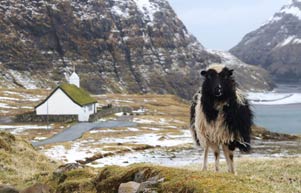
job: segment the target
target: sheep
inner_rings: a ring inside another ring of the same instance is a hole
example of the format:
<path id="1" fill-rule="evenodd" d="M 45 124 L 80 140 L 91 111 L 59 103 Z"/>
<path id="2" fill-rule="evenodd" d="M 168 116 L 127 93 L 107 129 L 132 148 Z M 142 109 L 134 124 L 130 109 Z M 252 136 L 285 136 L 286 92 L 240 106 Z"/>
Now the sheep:
<path id="1" fill-rule="evenodd" d="M 213 150 L 215 158 L 215 170 L 219 172 L 220 145 L 222 147 L 228 167 L 228 172 L 235 173 L 233 162 L 234 151 L 237 146 L 242 152 L 249 152 L 251 148 L 250 143 L 251 127 L 253 123 L 253 115 L 248 102 L 241 90 L 237 88 L 237 84 L 234 79 L 233 74 L 233 70 L 219 64 L 215 64 L 209 66 L 206 70 L 201 71 L 201 75 L 205 77 L 201 90 L 196 93 L 193 98 L 190 110 L 190 129 L 196 145 L 198 146 L 202 145 L 204 149 L 204 157 L 202 170 L 207 170 L 207 164 L 209 147 Z"/>

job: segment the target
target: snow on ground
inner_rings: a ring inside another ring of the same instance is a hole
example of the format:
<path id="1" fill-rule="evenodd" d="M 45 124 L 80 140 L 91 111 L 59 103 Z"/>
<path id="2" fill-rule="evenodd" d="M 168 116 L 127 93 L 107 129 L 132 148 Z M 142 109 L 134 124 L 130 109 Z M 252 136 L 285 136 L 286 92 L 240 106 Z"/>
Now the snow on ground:
<path id="1" fill-rule="evenodd" d="M 0 108 L 11 109 L 17 109 L 17 107 L 13 107 L 8 105 L 9 104 L 1 103 L 0 104 Z"/>
<path id="2" fill-rule="evenodd" d="M 134 118 L 133 121 L 133 122 L 143 124 L 151 124 L 156 123 L 156 121 L 147 119 L 138 118 Z"/>
<path id="3" fill-rule="evenodd" d="M 165 118 L 160 118 L 159 121 L 152 120 L 143 118 L 135 118 L 134 117 L 133 122 L 141 124 L 156 124 L 163 125 L 167 125 L 169 124 L 169 120 L 163 119 Z M 176 122 L 176 120 L 172 120 L 175 122 Z"/>
<path id="4" fill-rule="evenodd" d="M 14 134 L 18 134 L 23 132 L 27 130 L 38 129 L 52 129 L 52 128 L 51 124 L 50 126 L 42 125 L 0 125 L 0 131 L 3 130 L 7 130 L 11 133 Z"/>
<path id="5" fill-rule="evenodd" d="M 17 101 L 20 99 L 8 97 L 4 97 L 0 96 L 0 100 L 3 101 Z"/>
<path id="6" fill-rule="evenodd" d="M 152 133 L 135 136 L 131 136 L 122 138 L 104 138 L 100 140 L 99 139 L 99 143 L 105 144 L 106 143 L 125 143 L 138 144 L 142 144 L 154 146 L 168 147 L 180 145 L 190 143 L 192 143 L 192 139 L 190 136 L 190 131 L 186 130 L 185 129 L 181 135 L 170 135 L 154 134 Z"/>
<path id="7" fill-rule="evenodd" d="M 301 93 L 276 93 L 272 92 L 262 93 L 250 92 L 248 93 L 247 94 L 247 98 L 249 99 L 252 104 L 269 105 L 277 105 L 292 104 L 301 103 Z"/>
<path id="8" fill-rule="evenodd" d="M 152 149 L 136 152 L 131 152 L 112 156 L 99 159 L 89 165 L 93 167 L 103 167 L 108 165 L 112 165 L 127 166 L 131 164 L 138 163 L 148 163 L 161 165 L 166 166 L 175 167 L 179 167 L 188 166 L 192 164 L 202 164 L 203 154 L 202 156 L 203 151 L 199 148 L 186 148 L 173 151 L 163 148 L 159 149 Z M 299 156 L 295 154 L 291 154 L 287 151 L 283 151 L 279 152 L 275 151 L 275 146 L 278 146 L 282 144 L 289 144 L 293 147 L 295 147 L 297 142 L 286 142 L 288 141 L 280 142 L 263 142 L 259 142 L 257 141 L 252 143 L 253 150 L 254 152 L 250 154 L 241 154 L 237 149 L 235 152 L 235 157 L 252 158 L 269 158 L 273 157 L 277 158 L 282 157 L 294 157 Z M 214 154 L 210 150 L 208 158 L 209 163 L 214 163 Z M 221 150 L 220 159 L 221 162 L 225 162 L 224 153 Z"/>
<path id="9" fill-rule="evenodd" d="M 114 114 L 116 115 L 114 116 L 120 117 L 124 115 L 124 113 L 123 112 L 119 112 Z"/>
<path id="10" fill-rule="evenodd" d="M 68 149 L 61 145 L 56 145 L 48 149 L 42 150 L 49 157 L 67 162 L 73 162 L 76 160 L 82 160 L 88 157 L 92 157 L 94 155 L 98 153 L 107 153 L 108 151 L 103 150 L 103 148 L 112 147 L 112 144 L 124 143 L 125 144 L 141 144 L 155 146 L 159 146 L 165 148 L 170 147 L 187 144 L 191 144 L 192 140 L 190 136 L 190 132 L 187 130 L 183 130 L 181 134 L 175 135 L 168 135 L 166 134 L 163 136 L 159 134 L 151 134 L 153 133 L 125 137 L 121 138 L 109 137 L 98 140 L 93 140 L 93 139 L 81 141 L 80 139 L 73 143 L 70 149 Z M 139 129 L 130 127 L 129 126 L 128 131 L 139 131 Z M 93 130 L 89 132 L 93 134 L 95 133 L 102 132 L 102 130 Z M 111 129 L 107 129 L 103 132 L 115 132 L 115 130 Z M 102 148 L 94 148 L 98 145 L 102 145 Z M 132 149 L 129 147 L 123 146 L 120 148 L 127 148 Z M 136 154 L 140 155 L 140 152 L 136 152 Z M 135 159 L 139 162 L 142 160 Z M 92 144 L 93 148 L 90 147 Z M 163 155 L 164 155 L 164 153 L 160 153 Z M 143 152 L 140 156 L 142 156 Z"/>
<path id="11" fill-rule="evenodd" d="M 65 146 L 61 145 L 53 146 L 52 148 L 44 150 L 44 153 L 49 157 L 53 159 L 58 160 L 69 162 L 74 162 L 77 160 L 82 160 L 86 158 L 86 157 L 90 157 L 97 153 L 106 153 L 103 151 L 100 150 L 102 149 L 94 148 L 86 148 L 82 147 L 82 142 L 75 142 L 75 144 L 74 142 L 69 150 L 69 148 L 65 148 Z"/>
<path id="12" fill-rule="evenodd" d="M 108 165 L 114 165 L 125 166 L 136 163 L 146 163 L 157 164 L 167 166 L 176 167 L 185 166 L 196 163 L 201 163 L 201 152 L 194 150 L 185 150 L 177 152 L 169 152 L 164 149 L 161 149 L 157 150 L 147 150 L 140 152 L 132 152 L 124 154 L 107 157 L 100 159 L 96 161 L 92 164 L 87 164 L 93 167 L 102 167 Z M 214 161 L 213 155 L 210 154 L 209 159 L 210 163 Z M 224 158 L 221 159 L 224 160 Z"/>
<path id="13" fill-rule="evenodd" d="M 47 139 L 47 137 L 36 137 L 30 142 L 34 142 L 41 141 Z"/>

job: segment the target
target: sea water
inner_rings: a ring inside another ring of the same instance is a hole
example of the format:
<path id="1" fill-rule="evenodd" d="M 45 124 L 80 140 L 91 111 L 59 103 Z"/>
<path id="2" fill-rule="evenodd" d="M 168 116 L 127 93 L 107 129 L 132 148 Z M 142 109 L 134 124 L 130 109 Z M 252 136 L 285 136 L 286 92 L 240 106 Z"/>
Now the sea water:
<path id="1" fill-rule="evenodd" d="M 252 105 L 252 107 L 255 117 L 254 121 L 256 125 L 258 125 L 266 128 L 271 131 L 283 133 L 294 134 L 301 134 L 301 104 L 286 104 L 284 105 Z"/>
<path id="2" fill-rule="evenodd" d="M 271 92 L 259 93 L 253 93 L 255 92 L 248 93 L 248 97 L 250 101 L 252 109 L 254 113 L 255 117 L 254 121 L 256 125 L 262 126 L 266 128 L 271 131 L 292 134 L 301 134 L 301 85 L 288 85 L 280 84 L 275 90 Z"/>

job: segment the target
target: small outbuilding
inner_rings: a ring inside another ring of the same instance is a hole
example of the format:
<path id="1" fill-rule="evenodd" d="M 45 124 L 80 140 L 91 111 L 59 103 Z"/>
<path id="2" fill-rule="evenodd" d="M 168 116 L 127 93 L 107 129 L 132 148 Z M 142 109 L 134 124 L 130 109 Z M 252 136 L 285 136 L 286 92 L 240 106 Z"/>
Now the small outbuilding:
<path id="1" fill-rule="evenodd" d="M 51 93 L 47 98 L 35 107 L 36 113 L 38 115 L 78 115 L 78 121 L 88 121 L 90 116 L 91 115 L 97 113 L 97 101 L 88 94 L 84 89 L 80 88 L 79 79 L 78 75 L 74 71 L 69 79 L 69 83 L 64 83 L 60 85 L 55 89 Z"/>

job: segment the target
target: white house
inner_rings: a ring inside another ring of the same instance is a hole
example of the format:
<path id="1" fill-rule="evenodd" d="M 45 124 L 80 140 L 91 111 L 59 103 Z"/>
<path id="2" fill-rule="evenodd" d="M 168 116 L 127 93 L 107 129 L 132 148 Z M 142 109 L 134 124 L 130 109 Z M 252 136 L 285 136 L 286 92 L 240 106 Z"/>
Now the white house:
<path id="1" fill-rule="evenodd" d="M 74 72 L 69 79 L 69 83 L 64 83 L 59 86 L 43 101 L 35 107 L 36 113 L 38 115 L 78 115 L 78 121 L 88 121 L 91 114 L 95 114 L 97 111 L 97 101 L 90 96 L 85 90 L 79 87 L 80 86 L 79 82 L 80 82 L 79 76 Z"/>

